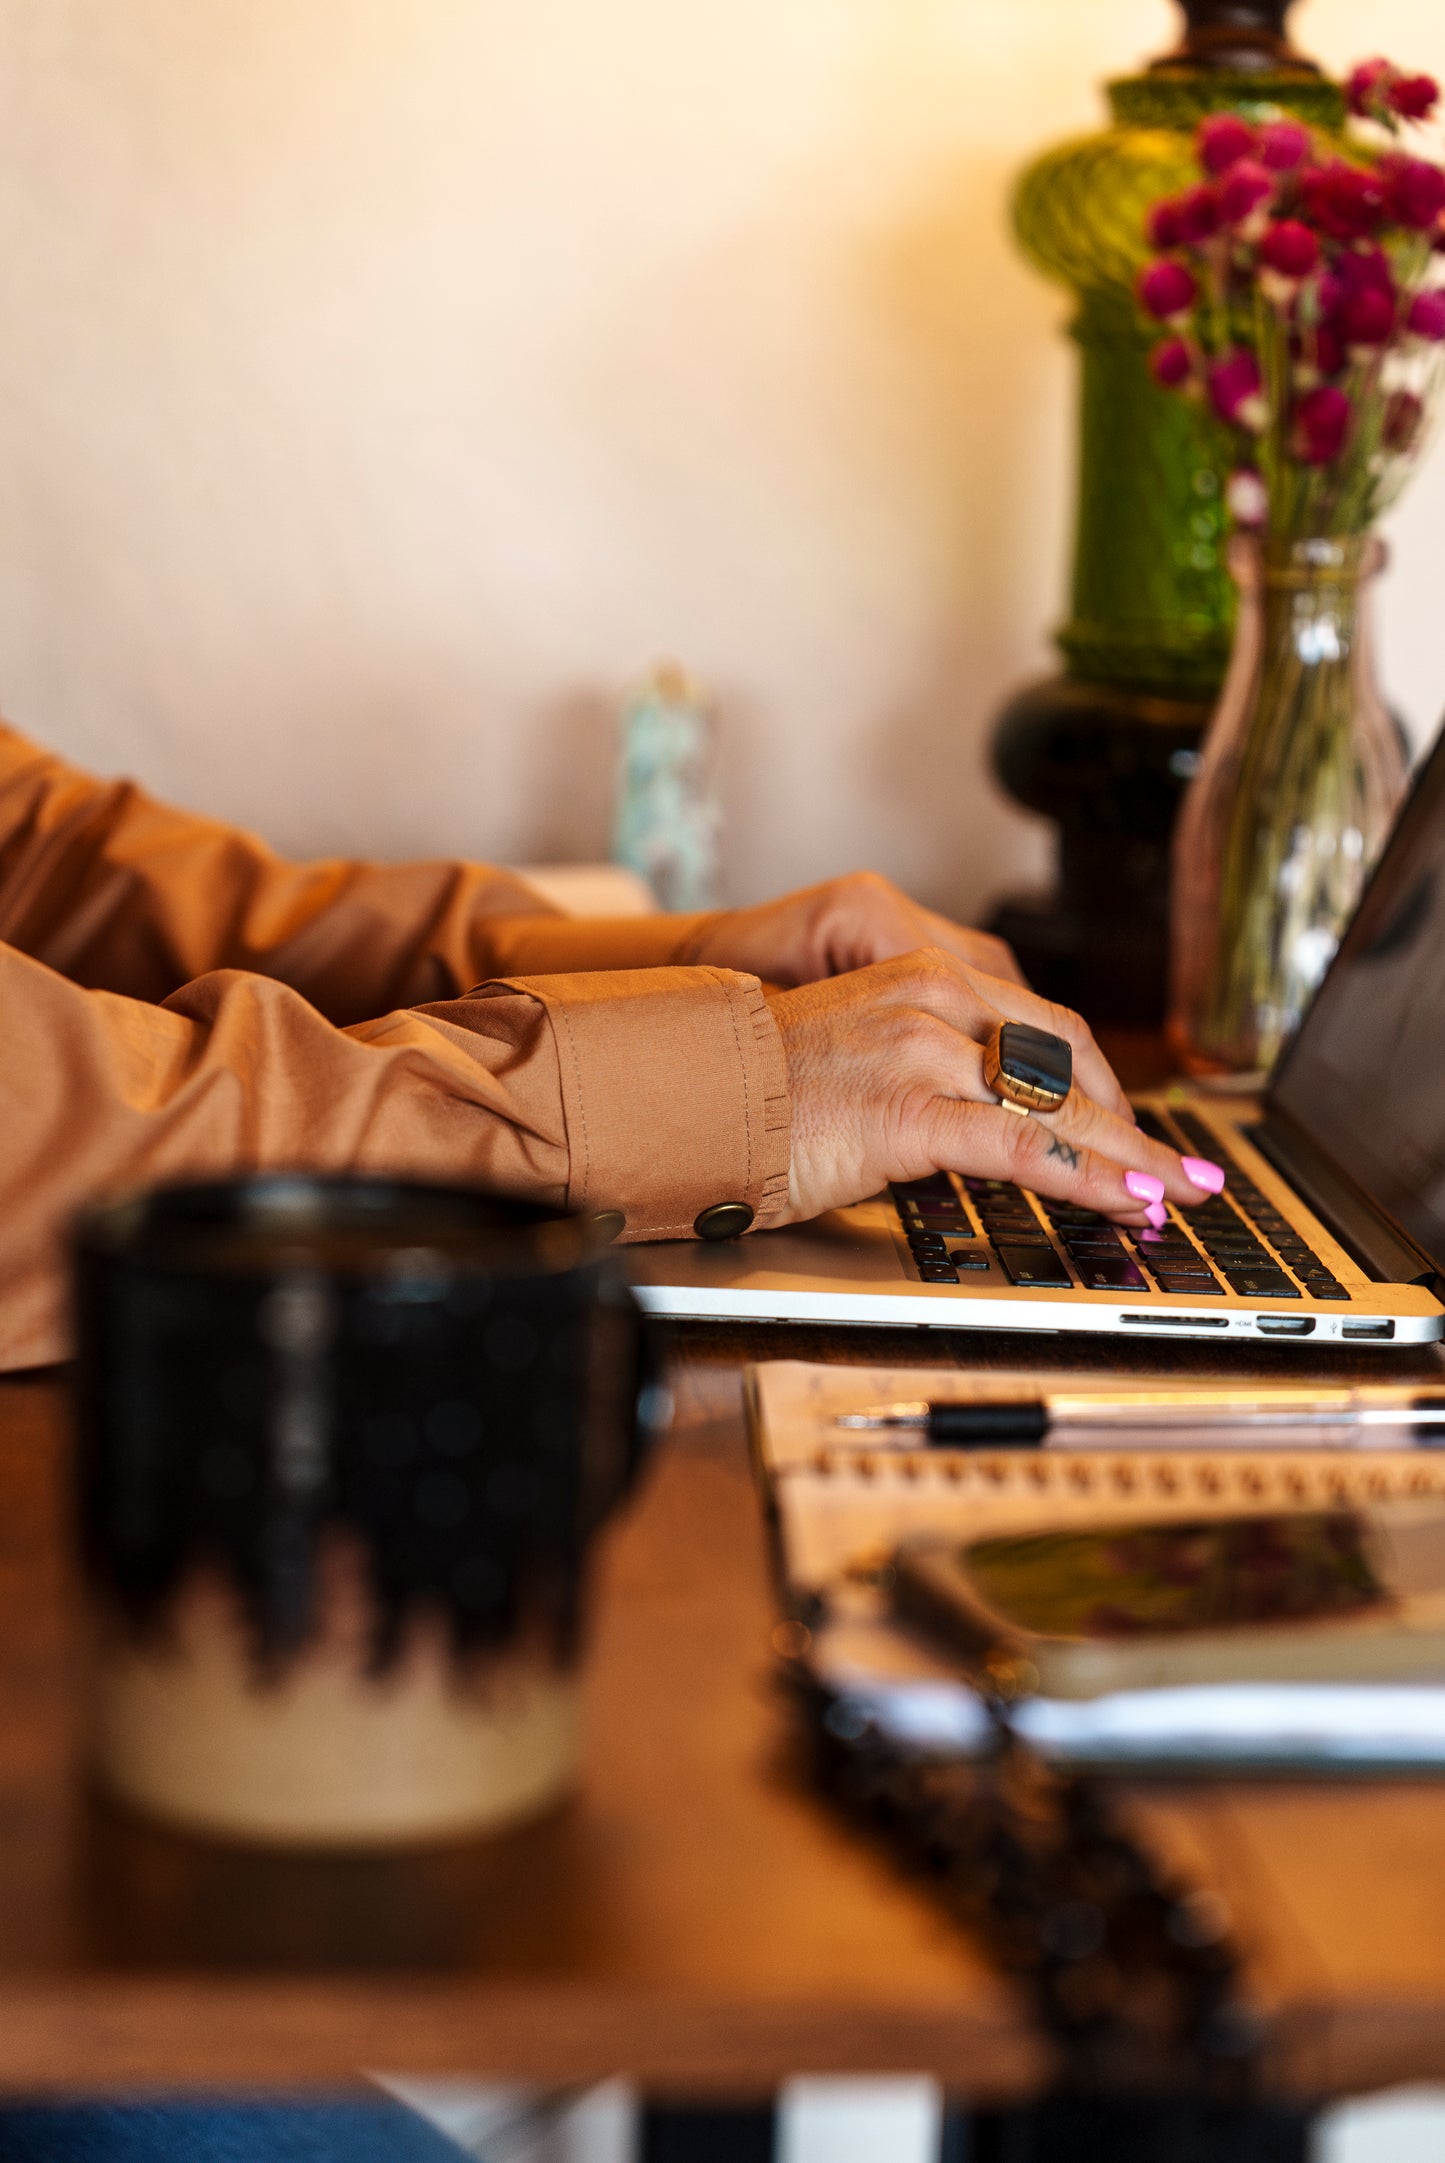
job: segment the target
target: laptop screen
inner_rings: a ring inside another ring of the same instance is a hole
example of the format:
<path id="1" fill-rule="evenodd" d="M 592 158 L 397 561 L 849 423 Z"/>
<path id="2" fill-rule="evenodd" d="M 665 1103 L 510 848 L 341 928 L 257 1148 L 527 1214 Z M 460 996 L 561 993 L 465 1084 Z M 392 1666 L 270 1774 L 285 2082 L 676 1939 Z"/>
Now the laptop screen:
<path id="1" fill-rule="evenodd" d="M 1444 732 L 1422 772 L 1308 1015 L 1273 1076 L 1268 1098 L 1407 1231 L 1437 1266 L 1445 1270 L 1445 737 Z"/>

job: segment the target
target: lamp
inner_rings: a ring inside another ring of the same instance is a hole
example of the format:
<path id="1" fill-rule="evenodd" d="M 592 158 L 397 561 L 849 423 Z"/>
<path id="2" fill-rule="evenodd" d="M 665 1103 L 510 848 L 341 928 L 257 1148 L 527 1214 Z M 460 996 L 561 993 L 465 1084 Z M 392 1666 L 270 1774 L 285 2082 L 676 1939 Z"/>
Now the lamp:
<path id="1" fill-rule="evenodd" d="M 1070 616 L 1057 633 L 1064 673 L 1020 691 L 1002 711 L 994 740 L 995 769 L 1013 797 L 1059 824 L 1059 877 L 1052 896 L 1006 900 L 990 926 L 1009 940 L 1036 987 L 1103 1020 L 1155 1024 L 1163 1018 L 1167 964 L 1169 843 L 1174 817 L 1229 656 L 1234 595 L 1224 566 L 1225 517 L 1219 453 L 1203 418 L 1153 385 L 1147 370 L 1149 335 L 1132 298 L 1149 203 L 1192 179 L 1191 135 L 1205 112 L 1238 105 L 1284 109 L 1320 128 L 1339 129 L 1344 116 L 1341 92 L 1289 44 L 1284 23 L 1293 0 L 1180 0 L 1187 23 L 1181 45 L 1141 73 L 1108 85 L 1112 124 L 1105 132 L 1048 150 L 1022 176 L 1013 206 L 1017 237 L 1035 264 L 1078 296 L 1072 331 L 1081 359 L 1078 508 Z"/>

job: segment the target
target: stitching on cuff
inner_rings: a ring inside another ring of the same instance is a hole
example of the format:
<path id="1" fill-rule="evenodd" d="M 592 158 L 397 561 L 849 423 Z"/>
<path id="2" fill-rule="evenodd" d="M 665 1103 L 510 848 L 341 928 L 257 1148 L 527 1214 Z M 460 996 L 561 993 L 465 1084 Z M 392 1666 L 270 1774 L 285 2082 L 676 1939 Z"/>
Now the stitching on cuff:
<path id="1" fill-rule="evenodd" d="M 731 986 L 723 986 L 742 1083 L 745 1145 L 746 1151 L 745 1193 L 751 1207 L 754 1193 L 752 1132 L 753 1118 L 753 1075 L 743 1052 L 735 1000 L 731 994 Z"/>

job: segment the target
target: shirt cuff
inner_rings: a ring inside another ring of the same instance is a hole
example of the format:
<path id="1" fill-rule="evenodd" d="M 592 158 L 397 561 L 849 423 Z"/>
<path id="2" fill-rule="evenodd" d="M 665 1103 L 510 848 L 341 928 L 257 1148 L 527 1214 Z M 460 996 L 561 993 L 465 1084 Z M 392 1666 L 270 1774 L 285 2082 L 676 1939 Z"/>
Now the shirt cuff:
<path id="1" fill-rule="evenodd" d="M 778 1222 L 786 1210 L 791 1143 L 791 1108 L 783 1043 L 757 978 L 721 969 L 697 966 L 529 977 L 482 986 L 477 996 L 524 992 L 541 1003 L 550 1024 L 557 1056 L 569 1159 L 567 1205 L 577 1211 L 619 1210 L 625 1218 L 624 1241 L 693 1236 L 698 1215 L 721 1203 L 746 1203 L 758 1229 Z"/>

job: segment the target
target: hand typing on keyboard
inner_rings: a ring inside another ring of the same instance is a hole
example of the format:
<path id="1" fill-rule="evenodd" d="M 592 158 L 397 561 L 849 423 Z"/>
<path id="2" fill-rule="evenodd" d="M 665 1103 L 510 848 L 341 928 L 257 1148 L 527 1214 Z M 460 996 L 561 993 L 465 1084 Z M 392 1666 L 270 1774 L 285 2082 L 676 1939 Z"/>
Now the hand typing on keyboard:
<path id="1" fill-rule="evenodd" d="M 1224 1174 L 1205 1160 L 1184 1157 L 1136 1124 L 1119 1084 L 1081 1018 L 1040 998 L 1016 982 L 987 975 L 956 955 L 935 947 L 768 997 L 787 1055 L 792 1106 L 789 1216 L 800 1221 L 942 1170 L 1012 1183 L 1124 1224 L 1163 1225 L 1166 1198 L 1188 1209 L 1220 1190 Z M 1066 1039 L 1073 1053 L 1074 1085 L 1059 1110 L 1021 1118 L 1003 1108 L 983 1079 L 984 1048 L 1003 1021 L 1021 1021 Z"/>
<path id="2" fill-rule="evenodd" d="M 872 872 L 843 876 L 756 906 L 729 910 L 707 920 L 692 942 L 688 959 L 749 972 L 780 988 L 802 985 L 936 946 L 992 977 L 1023 982 L 1010 948 L 1001 940 L 925 909 L 889 880 Z"/>

